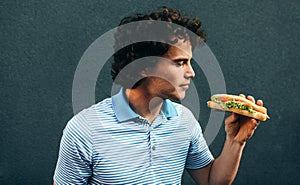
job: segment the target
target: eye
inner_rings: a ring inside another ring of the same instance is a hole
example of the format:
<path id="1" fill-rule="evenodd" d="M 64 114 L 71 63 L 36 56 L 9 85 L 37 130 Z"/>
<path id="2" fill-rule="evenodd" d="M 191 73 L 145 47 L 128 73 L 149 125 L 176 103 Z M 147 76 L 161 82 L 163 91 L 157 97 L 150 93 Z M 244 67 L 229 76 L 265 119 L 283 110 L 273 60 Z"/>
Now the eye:
<path id="1" fill-rule="evenodd" d="M 183 65 L 187 64 L 188 60 L 183 59 L 179 59 L 174 61 L 175 62 L 177 66 L 185 66 Z"/>
<path id="2" fill-rule="evenodd" d="M 182 66 L 185 64 L 185 61 L 181 61 L 183 60 L 179 61 L 176 61 L 177 65 Z"/>

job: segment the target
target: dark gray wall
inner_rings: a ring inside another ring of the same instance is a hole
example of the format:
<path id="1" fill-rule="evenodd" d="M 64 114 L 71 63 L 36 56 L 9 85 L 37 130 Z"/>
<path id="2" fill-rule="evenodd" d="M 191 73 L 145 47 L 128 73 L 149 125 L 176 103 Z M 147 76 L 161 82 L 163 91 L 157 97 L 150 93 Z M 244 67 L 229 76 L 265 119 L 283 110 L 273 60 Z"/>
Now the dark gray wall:
<path id="1" fill-rule="evenodd" d="M 90 44 L 103 34 L 118 25 L 119 20 L 124 16 L 134 12 L 141 12 L 165 5 L 180 9 L 189 14 L 199 17 L 202 21 L 208 36 L 208 44 L 220 63 L 226 82 L 227 92 L 235 94 L 241 93 L 250 94 L 263 99 L 271 117 L 269 121 L 261 123 L 255 134 L 246 146 L 237 177 L 234 184 L 271 184 L 275 185 L 290 184 L 300 184 L 300 162 L 299 158 L 300 154 L 299 143 L 300 139 L 299 88 L 299 61 L 300 55 L 299 46 L 300 4 L 298 0 L 285 1 L 281 0 L 251 1 L 218 1 L 214 0 L 196 1 L 139 1 L 135 0 L 119 1 L 115 0 L 89 1 L 32 1 L 18 1 L 2 0 L 0 4 L 0 18 L 1 32 L 0 36 L 1 50 L 0 85 L 1 83 L 0 97 L 1 135 L 0 184 L 51 184 L 53 172 L 55 167 L 59 143 L 63 128 L 68 120 L 73 116 L 72 103 L 72 83 L 76 67 L 81 57 Z M 194 81 L 197 85 L 198 91 L 201 95 L 200 100 L 201 109 L 200 116 L 200 121 L 204 129 L 208 119 L 209 111 L 204 105 L 210 94 L 205 77 L 197 67 L 198 76 Z M 96 92 L 97 102 L 109 96 L 111 83 L 108 64 L 98 77 Z M 219 156 L 225 136 L 222 128 L 210 147 L 215 156 Z M 184 176 L 184 184 L 193 184 L 188 176 Z"/>

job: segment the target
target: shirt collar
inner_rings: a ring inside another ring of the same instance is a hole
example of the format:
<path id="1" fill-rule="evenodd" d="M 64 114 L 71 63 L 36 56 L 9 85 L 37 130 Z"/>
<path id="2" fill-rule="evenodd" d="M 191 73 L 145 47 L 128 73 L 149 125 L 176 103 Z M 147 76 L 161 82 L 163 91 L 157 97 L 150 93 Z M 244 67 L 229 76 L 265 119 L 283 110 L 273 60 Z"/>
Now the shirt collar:
<path id="1" fill-rule="evenodd" d="M 172 102 L 168 99 L 164 100 L 164 105 L 163 103 L 162 111 L 167 118 L 168 119 L 178 116 L 178 114 L 176 109 Z"/>
<path id="2" fill-rule="evenodd" d="M 114 111 L 118 120 L 122 122 L 130 119 L 138 118 L 141 116 L 139 115 L 133 111 L 129 105 L 128 101 L 126 97 L 124 89 L 122 88 L 119 93 L 118 93 L 112 97 L 112 103 Z M 175 107 L 171 101 L 167 99 L 168 100 L 164 100 L 164 103 L 162 109 L 163 114 L 169 119 L 170 118 L 172 118 L 178 116 L 177 111 Z"/>

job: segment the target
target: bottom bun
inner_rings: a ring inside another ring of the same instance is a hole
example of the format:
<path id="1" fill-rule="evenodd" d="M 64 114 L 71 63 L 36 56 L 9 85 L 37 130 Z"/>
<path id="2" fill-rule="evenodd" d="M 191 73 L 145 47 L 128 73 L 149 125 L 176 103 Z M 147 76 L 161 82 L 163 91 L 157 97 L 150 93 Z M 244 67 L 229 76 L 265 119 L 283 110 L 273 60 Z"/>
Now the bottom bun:
<path id="1" fill-rule="evenodd" d="M 242 115 L 253 118 L 263 121 L 265 121 L 269 118 L 268 115 L 261 113 L 256 111 L 252 113 L 246 110 L 243 110 L 235 108 L 231 108 L 227 109 L 222 107 L 222 106 L 217 103 L 210 101 L 207 102 L 208 107 L 210 107 L 210 108 L 219 110 L 224 111 L 236 113 Z"/>

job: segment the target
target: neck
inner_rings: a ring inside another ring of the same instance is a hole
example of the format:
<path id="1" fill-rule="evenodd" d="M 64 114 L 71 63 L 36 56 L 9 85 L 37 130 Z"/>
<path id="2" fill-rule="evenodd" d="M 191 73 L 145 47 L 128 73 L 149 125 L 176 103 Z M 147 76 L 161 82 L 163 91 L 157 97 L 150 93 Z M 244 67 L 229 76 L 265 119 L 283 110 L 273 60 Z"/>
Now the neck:
<path id="1" fill-rule="evenodd" d="M 130 107 L 138 114 L 145 118 L 150 122 L 148 123 L 152 123 L 155 118 L 156 118 L 160 111 L 163 103 L 163 101 L 161 98 L 151 95 L 148 90 L 141 87 L 138 87 L 134 89 L 126 89 L 125 92 L 127 98 L 129 102 Z"/>

